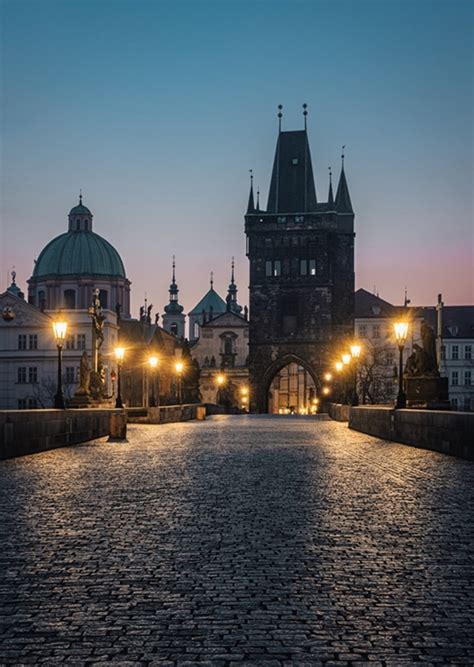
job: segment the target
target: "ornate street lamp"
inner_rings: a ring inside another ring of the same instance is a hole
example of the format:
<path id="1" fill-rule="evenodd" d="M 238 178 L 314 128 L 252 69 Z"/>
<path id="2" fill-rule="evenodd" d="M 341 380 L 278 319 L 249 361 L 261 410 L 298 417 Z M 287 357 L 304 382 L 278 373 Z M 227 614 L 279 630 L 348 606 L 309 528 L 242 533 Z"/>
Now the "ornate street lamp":
<path id="1" fill-rule="evenodd" d="M 158 357 L 154 356 L 150 356 L 148 360 L 150 370 L 151 374 L 151 380 L 152 388 L 150 400 L 150 407 L 157 407 L 157 402 L 155 394 L 155 388 L 156 370 L 158 366 L 159 361 Z"/>
<path id="2" fill-rule="evenodd" d="M 176 362 L 175 366 L 175 370 L 177 374 L 178 380 L 178 401 L 181 406 L 182 403 L 182 376 L 184 369 L 184 364 L 181 362 Z"/>
<path id="3" fill-rule="evenodd" d="M 249 391 L 247 386 L 242 386 L 240 391 L 241 393 L 241 400 L 243 408 L 243 409 L 248 410 L 248 397 Z"/>
<path id="4" fill-rule="evenodd" d="M 114 351 L 117 364 L 117 396 L 115 404 L 115 408 L 124 408 L 121 393 L 121 369 L 124 358 L 125 352 L 125 348 L 121 347 L 116 347 Z"/>
<path id="5" fill-rule="evenodd" d="M 351 356 L 354 361 L 354 371 L 353 376 L 354 374 L 353 394 L 351 402 L 352 406 L 358 406 L 359 402 L 357 390 L 357 376 L 358 360 L 360 356 L 361 350 L 361 345 L 357 344 L 353 344 L 350 348 L 351 352 Z"/>
<path id="6" fill-rule="evenodd" d="M 58 353 L 57 389 L 54 400 L 54 406 L 58 409 L 64 409 L 65 405 L 62 387 L 62 351 L 67 331 L 67 322 L 59 319 L 53 322 L 53 329 L 57 347 Z"/>
<path id="7" fill-rule="evenodd" d="M 393 323 L 396 341 L 399 349 L 399 388 L 395 406 L 396 409 L 401 409 L 406 408 L 406 395 L 403 389 L 403 352 L 408 333 L 408 323 L 403 321 Z"/>

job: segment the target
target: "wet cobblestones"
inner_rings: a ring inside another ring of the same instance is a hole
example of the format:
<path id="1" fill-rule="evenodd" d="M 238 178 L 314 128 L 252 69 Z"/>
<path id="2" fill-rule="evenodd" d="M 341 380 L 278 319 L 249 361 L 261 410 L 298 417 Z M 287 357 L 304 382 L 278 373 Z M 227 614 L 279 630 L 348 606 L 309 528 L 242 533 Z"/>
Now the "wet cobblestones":
<path id="1" fill-rule="evenodd" d="M 0 664 L 151 665 L 337 665 L 401 667 L 405 665 L 474 665 L 474 547 L 474 465 L 466 461 L 378 440 L 349 430 L 343 424 L 306 418 L 218 417 L 203 423 L 129 427 L 129 444 L 111 444 L 99 441 L 0 463 Z"/>

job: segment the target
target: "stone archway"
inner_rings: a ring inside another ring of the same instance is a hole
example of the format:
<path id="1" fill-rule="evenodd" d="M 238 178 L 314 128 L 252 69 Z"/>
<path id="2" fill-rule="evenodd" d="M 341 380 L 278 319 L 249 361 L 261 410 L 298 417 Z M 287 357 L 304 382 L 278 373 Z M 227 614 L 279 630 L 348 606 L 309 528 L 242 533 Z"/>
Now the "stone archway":
<path id="1" fill-rule="evenodd" d="M 310 365 L 303 359 L 293 354 L 287 354 L 273 362 L 265 373 L 261 386 L 263 395 L 263 403 L 266 413 L 270 412 L 274 414 L 289 413 L 307 414 L 311 411 L 312 401 L 319 393 L 319 381 Z"/>

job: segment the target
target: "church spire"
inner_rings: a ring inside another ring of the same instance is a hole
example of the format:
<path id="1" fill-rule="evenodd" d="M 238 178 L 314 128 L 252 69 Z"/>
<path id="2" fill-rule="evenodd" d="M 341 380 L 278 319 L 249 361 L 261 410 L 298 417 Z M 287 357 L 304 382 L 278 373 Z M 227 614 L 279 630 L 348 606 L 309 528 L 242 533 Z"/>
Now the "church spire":
<path id="1" fill-rule="evenodd" d="M 242 307 L 238 304 L 237 299 L 237 294 L 238 290 L 235 281 L 234 273 L 235 265 L 234 257 L 232 257 L 231 266 L 231 280 L 228 288 L 228 292 L 226 300 L 227 306 L 227 310 L 238 314 L 242 311 Z"/>
<path id="2" fill-rule="evenodd" d="M 179 290 L 178 285 L 176 281 L 176 266 L 175 257 L 173 254 L 172 263 L 172 279 L 171 283 L 169 287 L 169 303 L 164 307 L 164 311 L 166 315 L 171 316 L 179 315 L 183 310 L 183 306 L 179 304 Z"/>
<path id="3" fill-rule="evenodd" d="M 353 213 L 353 210 L 348 187 L 344 169 L 344 160 L 345 156 L 344 153 L 345 146 L 342 147 L 341 164 L 341 172 L 340 176 L 337 190 L 336 194 L 335 203 L 336 210 L 340 213 Z"/>
<path id="4" fill-rule="evenodd" d="M 332 177 L 332 170 L 330 166 L 328 167 L 329 173 L 329 183 L 328 204 L 328 209 L 329 211 L 334 210 L 334 198 L 333 194 Z"/>
<path id="5" fill-rule="evenodd" d="M 247 214 L 251 214 L 255 212 L 254 198 L 253 187 L 253 170 L 251 169 L 249 170 L 250 174 L 250 190 L 248 204 L 247 210 Z"/>

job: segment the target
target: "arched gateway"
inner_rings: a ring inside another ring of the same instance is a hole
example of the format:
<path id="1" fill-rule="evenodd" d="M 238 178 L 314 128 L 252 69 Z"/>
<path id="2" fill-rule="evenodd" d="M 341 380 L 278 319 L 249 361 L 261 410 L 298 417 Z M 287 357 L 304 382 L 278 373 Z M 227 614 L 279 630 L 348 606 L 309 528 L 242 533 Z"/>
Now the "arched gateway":
<path id="1" fill-rule="evenodd" d="M 317 201 L 306 123 L 305 107 L 305 128 L 297 131 L 281 131 L 281 119 L 266 211 L 261 210 L 254 198 L 252 182 L 245 221 L 250 274 L 249 369 L 250 373 L 251 409 L 256 412 L 277 411 L 286 407 L 305 406 L 309 388 L 317 389 L 319 379 L 330 369 L 333 358 L 340 353 L 345 341 L 353 335 L 354 303 L 354 215 L 344 170 L 343 161 L 335 199 L 330 179 L 327 202 L 322 203 Z"/>
<path id="2" fill-rule="evenodd" d="M 302 359 L 290 353 L 275 361 L 268 370 L 262 384 L 266 393 L 266 412 L 273 414 L 310 414 L 315 411 L 315 400 L 321 392 L 318 380 L 314 375 L 310 366 Z"/>

